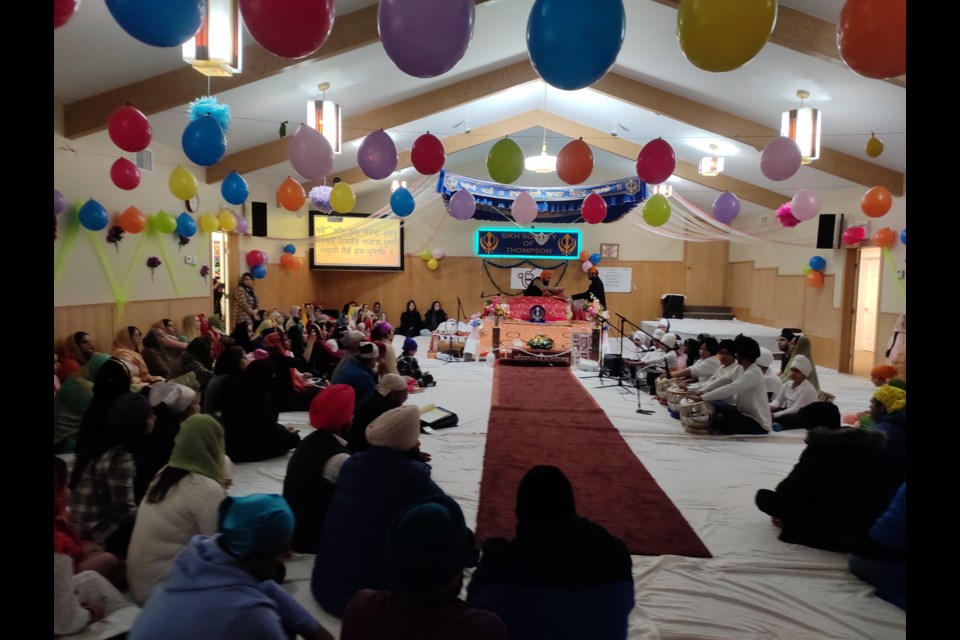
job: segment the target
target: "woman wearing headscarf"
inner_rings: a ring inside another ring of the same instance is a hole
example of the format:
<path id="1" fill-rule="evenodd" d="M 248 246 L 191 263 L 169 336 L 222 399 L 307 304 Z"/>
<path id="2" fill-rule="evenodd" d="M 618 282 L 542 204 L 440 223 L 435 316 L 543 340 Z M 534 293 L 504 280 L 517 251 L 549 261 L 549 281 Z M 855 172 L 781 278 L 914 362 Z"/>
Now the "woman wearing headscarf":
<path id="1" fill-rule="evenodd" d="M 124 362 L 129 370 L 132 384 L 149 384 L 156 381 L 163 381 L 163 377 L 152 374 L 141 354 L 142 346 L 142 334 L 136 326 L 129 326 L 117 331 L 110 355 Z"/>
<path id="2" fill-rule="evenodd" d="M 436 331 L 439 326 L 447 320 L 447 313 L 443 310 L 440 302 L 435 300 L 431 305 L 430 309 L 425 313 L 423 329 L 430 333 Z"/>
<path id="3" fill-rule="evenodd" d="M 283 485 L 283 494 L 297 519 L 291 547 L 295 552 L 312 554 L 316 552 L 328 508 L 334 493 L 341 466 L 350 455 L 345 437 L 351 425 L 354 409 L 354 391 L 350 386 L 340 384 L 327 387 L 314 397 L 309 410 L 310 425 L 316 430 L 298 444 L 288 463 Z"/>
<path id="4" fill-rule="evenodd" d="M 235 377 L 249 364 L 241 346 L 231 346 L 216 361 L 214 369 L 215 376 L 206 387 L 202 399 L 202 412 L 220 419 L 226 396 Z"/>
<path id="5" fill-rule="evenodd" d="M 431 478 L 429 466 L 410 457 L 409 450 L 419 444 L 420 414 L 418 406 L 406 405 L 388 411 L 369 424 L 365 433 L 371 448 L 349 457 L 341 466 L 336 488 L 321 534 L 311 578 L 311 592 L 322 608 L 336 616 L 341 617 L 348 601 L 360 588 L 383 589 L 389 587 L 390 578 L 384 541 L 394 518 L 408 506 L 426 497 L 444 494 Z"/>
<path id="6" fill-rule="evenodd" d="M 82 423 L 83 417 L 93 398 L 94 383 L 102 365 L 110 359 L 107 354 L 96 353 L 77 372 L 65 381 L 55 395 L 53 413 L 54 453 L 73 453 L 76 445 L 76 437 Z"/>
<path id="7" fill-rule="evenodd" d="M 279 411 L 307 411 L 311 402 L 321 388 L 307 382 L 309 375 L 304 372 L 308 370 L 307 362 L 302 358 L 294 358 L 289 351 L 290 342 L 285 333 L 274 332 L 265 337 L 263 347 L 274 367 L 275 376 L 270 390 L 274 407 Z M 306 358 L 310 357 L 316 341 L 316 337 L 308 336 Z"/>
<path id="8" fill-rule="evenodd" d="M 77 332 L 64 339 L 60 356 L 60 368 L 56 375 L 62 383 L 79 370 L 88 362 L 95 352 L 95 347 L 91 336 L 84 332 Z"/>
<path id="9" fill-rule="evenodd" d="M 148 439 L 148 443 L 141 460 L 141 469 L 149 480 L 166 465 L 174 448 L 176 439 L 181 427 L 181 423 L 199 412 L 201 399 L 200 393 L 186 386 L 170 381 L 151 385 L 148 396 L 155 418 L 154 427 Z"/>
<path id="10" fill-rule="evenodd" d="M 161 330 L 163 334 L 161 341 L 161 345 L 172 351 L 184 351 L 188 342 L 185 337 L 179 334 L 177 328 L 176 324 L 172 319 L 165 318 L 152 325 L 156 328 Z"/>
<path id="11" fill-rule="evenodd" d="M 572 485 L 560 469 L 554 466 L 540 465 L 529 470 L 519 485 L 516 506 L 516 534 L 512 541 L 496 537 L 483 545 L 483 556 L 467 587 L 468 601 L 473 606 L 495 612 L 503 621 L 513 639 L 538 638 L 626 638 L 627 619 L 634 605 L 634 592 L 631 557 L 624 543 L 601 526 L 577 514 Z"/>
<path id="12" fill-rule="evenodd" d="M 191 340 L 186 351 L 181 354 L 172 372 L 178 377 L 183 376 L 192 372 L 200 386 L 201 394 L 214 375 L 212 352 L 212 339 L 207 336 L 200 336 Z"/>
<path id="13" fill-rule="evenodd" d="M 382 366 L 378 368 L 378 377 L 388 373 L 398 373 L 397 354 L 393 344 L 393 339 L 395 335 L 394 328 L 386 321 L 376 323 L 371 331 L 371 341 L 379 343 L 382 342 L 384 347 L 381 351 Z"/>
<path id="14" fill-rule="evenodd" d="M 344 352 L 332 337 L 331 329 L 335 328 L 335 324 L 329 321 L 325 323 L 310 322 L 305 329 L 308 340 L 311 335 L 315 335 L 314 347 L 307 362 L 309 369 L 322 377 L 329 379 L 344 356 Z"/>
<path id="15" fill-rule="evenodd" d="M 780 422 L 781 418 L 797 414 L 803 408 L 817 401 L 817 392 L 807 378 L 812 368 L 810 361 L 804 355 L 796 354 L 791 360 L 791 370 L 790 381 L 782 385 L 777 395 L 770 403 L 773 421 L 771 428 L 776 432 L 801 426 L 791 422 L 784 423 Z"/>
<path id="16" fill-rule="evenodd" d="M 407 302 L 405 311 L 401 314 L 400 319 L 399 332 L 406 337 L 414 337 L 419 335 L 423 326 L 423 320 L 420 313 L 417 309 L 415 301 L 411 299 Z"/>
<path id="17" fill-rule="evenodd" d="M 117 398 L 131 391 L 131 379 L 129 370 L 124 362 L 115 358 L 110 358 L 99 367 L 96 373 L 92 374 L 94 382 L 93 389 L 93 395 L 82 418 L 76 437 L 75 451 L 78 455 L 83 454 L 88 447 L 99 438 L 103 432 L 107 414 L 110 408 Z"/>
<path id="18" fill-rule="evenodd" d="M 148 331 L 147 335 L 143 339 L 141 354 L 150 371 L 164 378 L 174 377 L 172 372 L 180 353 L 174 353 L 167 349 L 164 340 L 166 336 L 161 329 L 154 327 Z M 183 344 L 184 348 L 188 345 Z"/>
<path id="19" fill-rule="evenodd" d="M 148 438 L 154 424 L 154 418 L 149 401 L 142 394 L 126 393 L 115 401 L 108 412 L 104 432 L 90 447 L 88 451 L 78 455 L 71 476 L 71 515 L 81 536 L 102 545 L 119 558 L 125 558 L 136 515 L 136 509 L 150 479 L 139 469 Z"/>
<path id="20" fill-rule="evenodd" d="M 252 331 L 250 322 L 245 321 L 236 323 L 234 330 L 230 335 L 234 340 L 234 344 L 243 348 L 245 352 L 253 351 L 255 347 L 253 347 L 252 342 L 253 331 Z"/>
<path id="21" fill-rule="evenodd" d="M 196 414 L 186 419 L 181 426 L 168 462 L 154 478 L 139 506 L 127 558 L 127 576 L 130 589 L 137 603 L 142 605 L 146 601 L 154 587 L 165 579 L 171 568 L 174 556 L 196 535 L 212 535 L 216 533 L 218 507 L 227 495 L 225 484 L 225 449 L 223 428 L 213 417 L 202 414 Z"/>
<path id="22" fill-rule="evenodd" d="M 278 424 L 278 411 L 274 408 L 270 391 L 274 382 L 274 366 L 269 359 L 251 362 L 236 378 L 227 393 L 222 416 L 225 433 L 227 454 L 235 462 L 254 462 L 284 455 L 301 441 L 298 432 Z"/>
<path id="23" fill-rule="evenodd" d="M 243 273 L 237 286 L 231 294 L 232 308 L 232 317 L 237 324 L 244 322 L 249 323 L 250 327 L 256 326 L 258 318 L 257 313 L 259 309 L 259 301 L 253 286 L 254 281 L 253 276 L 249 273 Z"/>
<path id="24" fill-rule="evenodd" d="M 811 370 L 807 378 L 817 392 L 821 391 L 817 375 L 815 362 L 812 356 L 812 345 L 810 341 L 806 336 L 801 335 L 797 337 L 795 345 L 791 349 L 790 359 L 787 363 L 780 377 L 782 382 L 787 383 L 791 378 L 791 372 L 794 358 L 799 355 L 803 356 L 809 361 Z"/>

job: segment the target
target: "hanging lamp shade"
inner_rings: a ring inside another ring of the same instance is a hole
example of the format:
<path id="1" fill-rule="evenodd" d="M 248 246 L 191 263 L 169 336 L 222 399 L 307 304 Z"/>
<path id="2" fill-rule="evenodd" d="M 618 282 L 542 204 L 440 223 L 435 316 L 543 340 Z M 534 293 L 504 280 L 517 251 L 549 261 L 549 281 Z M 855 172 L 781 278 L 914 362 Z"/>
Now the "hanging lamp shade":
<path id="1" fill-rule="evenodd" d="M 206 0 L 201 26 L 196 35 L 182 44 L 182 56 L 184 60 L 201 73 L 208 76 L 228 77 L 241 72 L 242 66 L 242 20 L 239 13 L 237 0 Z"/>

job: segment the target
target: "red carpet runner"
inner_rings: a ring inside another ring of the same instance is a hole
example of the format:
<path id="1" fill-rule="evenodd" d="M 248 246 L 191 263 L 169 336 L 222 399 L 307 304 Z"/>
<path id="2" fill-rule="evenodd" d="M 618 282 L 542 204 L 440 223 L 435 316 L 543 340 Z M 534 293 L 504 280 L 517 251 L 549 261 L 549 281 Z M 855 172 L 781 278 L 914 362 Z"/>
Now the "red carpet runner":
<path id="1" fill-rule="evenodd" d="M 569 368 L 525 367 L 501 366 L 499 362 L 495 372 L 478 511 L 477 538 L 481 541 L 493 537 L 513 538 L 515 530 L 515 505 L 517 486 L 530 467 L 542 464 L 554 465 L 562 469 L 572 483 L 578 513 L 600 524 L 624 541 L 632 555 L 678 555 L 694 557 L 712 557 L 706 547 L 632 451 L 595 401 L 575 378 Z"/>

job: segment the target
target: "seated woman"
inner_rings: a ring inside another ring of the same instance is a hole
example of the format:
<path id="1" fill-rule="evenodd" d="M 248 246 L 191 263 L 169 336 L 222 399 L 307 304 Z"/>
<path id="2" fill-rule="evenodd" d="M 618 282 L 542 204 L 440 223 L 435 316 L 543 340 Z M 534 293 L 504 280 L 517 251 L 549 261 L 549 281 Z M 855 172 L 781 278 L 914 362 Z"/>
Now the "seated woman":
<path id="1" fill-rule="evenodd" d="M 806 357 L 798 354 L 791 360 L 791 371 L 790 382 L 783 384 L 780 391 L 769 405 L 774 422 L 771 426 L 772 430 L 776 432 L 789 429 L 798 428 L 802 425 L 790 420 L 790 416 L 794 416 L 804 407 L 817 401 L 817 392 L 807 378 L 812 366 Z M 786 418 L 786 422 L 781 421 Z"/>
<path id="2" fill-rule="evenodd" d="M 162 319 L 154 324 L 154 328 L 160 329 L 163 333 L 162 345 L 168 349 L 174 351 L 185 351 L 188 341 L 185 336 L 179 334 L 176 324 L 172 319 Z"/>
<path id="3" fill-rule="evenodd" d="M 102 364 L 94 376 L 93 395 L 86 410 L 83 414 L 79 429 L 76 434 L 76 442 L 74 450 L 78 456 L 86 452 L 91 445 L 98 440 L 104 431 L 107 413 L 117 398 L 131 391 L 131 380 L 128 367 L 121 360 L 110 358 Z"/>
<path id="4" fill-rule="evenodd" d="M 221 416 L 227 391 L 236 375 L 240 373 L 247 365 L 248 361 L 242 348 L 238 346 L 233 346 L 225 350 L 217 360 L 214 367 L 215 376 L 206 387 L 202 399 L 202 412 L 212 416 L 219 420 Z"/>
<path id="5" fill-rule="evenodd" d="M 234 344 L 243 348 L 246 353 L 254 350 L 252 343 L 252 339 L 254 334 L 249 323 L 250 322 L 243 321 L 242 322 L 238 322 L 234 330 L 230 335 L 234 340 Z"/>
<path id="6" fill-rule="evenodd" d="M 74 453 L 77 434 L 83 421 L 83 417 L 93 398 L 94 383 L 102 365 L 110 359 L 107 354 L 98 353 L 93 355 L 82 367 L 65 381 L 54 396 L 53 422 L 54 440 L 54 453 Z"/>
<path id="7" fill-rule="evenodd" d="M 420 335 L 423 323 L 421 315 L 417 309 L 415 301 L 411 299 L 406 303 L 406 310 L 400 315 L 399 334 L 409 337 Z"/>
<path id="8" fill-rule="evenodd" d="M 443 310 L 440 302 L 435 300 L 431 305 L 430 309 L 425 313 L 424 320 L 424 325 L 421 334 L 429 335 L 437 330 L 437 328 L 447 320 L 447 313 Z"/>
<path id="9" fill-rule="evenodd" d="M 676 368 L 671 371 L 671 374 L 675 374 L 678 370 L 686 369 L 694 365 L 699 358 L 699 342 L 694 338 L 689 338 L 682 342 L 678 351 Z"/>
<path id="10" fill-rule="evenodd" d="M 289 351 L 290 341 L 285 334 L 275 332 L 265 337 L 263 347 L 268 354 L 268 359 L 273 363 L 275 375 L 270 391 L 274 408 L 278 411 L 306 411 L 321 387 L 309 382 L 308 366 L 304 358 L 294 358 Z M 316 337 L 308 336 L 305 354 L 308 359 L 310 357 L 316 341 Z"/>
<path id="11" fill-rule="evenodd" d="M 716 357 L 719 350 L 719 344 L 715 338 L 707 337 L 699 342 L 699 358 L 690 366 L 686 368 L 680 368 L 670 374 L 673 379 L 685 382 L 702 383 L 707 381 L 720 367 L 720 360 Z"/>
<path id="12" fill-rule="evenodd" d="M 333 323 L 328 321 L 321 323 L 312 322 L 306 326 L 306 333 L 308 340 L 311 335 L 315 336 L 314 347 L 307 362 L 309 370 L 322 377 L 329 379 L 345 354 L 332 337 L 332 330 L 337 326 Z"/>
<path id="13" fill-rule="evenodd" d="M 624 543 L 601 526 L 576 513 L 573 487 L 558 467 L 542 465 L 529 470 L 519 485 L 516 506 L 516 536 L 511 540 L 496 537 L 484 543 L 482 556 L 467 588 L 468 603 L 478 608 L 494 612 L 502 619 L 512 639 L 543 638 L 559 639 L 588 638 L 600 640 L 626 639 L 629 613 L 634 608 L 634 588 L 631 557 Z"/>
<path id="14" fill-rule="evenodd" d="M 129 326 L 117 331 L 110 355 L 124 362 L 130 371 L 131 384 L 135 385 L 142 384 L 149 384 L 153 382 L 165 380 L 162 376 L 152 374 L 144 360 L 141 354 L 142 346 L 142 334 L 136 326 Z"/>
<path id="15" fill-rule="evenodd" d="M 301 441 L 297 431 L 278 424 L 278 411 L 274 408 L 270 390 L 273 384 L 274 366 L 268 359 L 251 362 L 239 375 L 228 391 L 222 415 L 225 434 L 227 455 L 235 462 L 254 462 L 284 455 Z"/>
<path id="16" fill-rule="evenodd" d="M 91 358 L 96 351 L 92 338 L 86 332 L 76 332 L 64 339 L 62 345 L 62 350 L 59 354 L 60 366 L 57 376 L 63 384 L 69 377 L 80 370 Z"/>
<path id="17" fill-rule="evenodd" d="M 736 354 L 736 343 L 729 339 L 723 339 L 717 345 L 717 351 L 716 358 L 719 365 L 711 376 L 705 381 L 694 380 L 691 378 L 679 379 L 678 384 L 681 388 L 693 392 L 704 393 L 728 384 L 737 378 L 742 372 L 742 367 L 737 363 Z"/>
<path id="18" fill-rule="evenodd" d="M 381 356 L 383 360 L 383 367 L 378 369 L 378 375 L 382 376 L 386 373 L 398 373 L 397 366 L 397 354 L 393 345 L 393 341 L 395 334 L 394 328 L 387 322 L 384 321 L 375 323 L 371 331 L 371 341 L 376 342 L 382 342 L 385 348 L 381 350 Z"/>
<path id="19" fill-rule="evenodd" d="M 526 296 L 563 296 L 563 288 L 549 286 L 554 274 L 552 270 L 547 269 L 541 271 L 527 286 L 521 295 Z"/>
<path id="20" fill-rule="evenodd" d="M 138 604 L 146 602 L 153 588 L 164 580 L 170 571 L 174 556 L 196 535 L 213 535 L 217 529 L 217 516 L 219 505 L 227 496 L 226 487 L 224 430 L 213 417 L 197 413 L 186 420 L 182 424 L 168 462 L 153 479 L 138 509 L 127 558 L 127 578 L 132 595 Z"/>
<path id="21" fill-rule="evenodd" d="M 184 316 L 181 323 L 183 334 L 183 340 L 188 344 L 192 340 L 202 335 L 200 328 L 200 324 L 198 316 L 195 313 Z"/>
<path id="22" fill-rule="evenodd" d="M 151 385 L 148 396 L 155 418 L 154 427 L 148 439 L 148 445 L 140 460 L 140 468 L 150 480 L 166 465 L 170 457 L 183 422 L 200 411 L 201 394 L 186 386 L 170 381 Z"/>
<path id="23" fill-rule="evenodd" d="M 121 559 L 125 558 L 136 515 L 136 509 L 150 479 L 140 471 L 139 462 L 146 447 L 149 434 L 154 424 L 154 418 L 149 401 L 142 395 L 129 392 L 114 401 L 107 416 L 104 433 L 86 451 L 77 457 L 71 477 L 71 515 L 81 537 L 102 545 L 107 550 Z"/>
<path id="24" fill-rule="evenodd" d="M 796 337 L 796 341 L 791 350 L 790 360 L 787 363 L 780 377 L 781 381 L 785 383 L 789 381 L 791 376 L 792 362 L 798 355 L 804 356 L 810 363 L 811 370 L 807 377 L 810 382 L 818 393 L 821 391 L 816 370 L 815 362 L 812 356 L 812 345 L 810 341 L 806 336 L 801 335 Z"/>
<path id="25" fill-rule="evenodd" d="M 730 383 L 705 392 L 701 390 L 688 395 L 693 399 L 699 401 L 733 400 L 736 404 L 714 403 L 715 414 L 710 429 L 702 430 L 685 427 L 686 432 L 702 435 L 709 433 L 763 435 L 769 433 L 772 423 L 770 409 L 762 373 L 756 363 L 761 351 L 758 344 L 754 339 L 739 334 L 734 341 L 737 362 L 743 372 Z"/>
<path id="26" fill-rule="evenodd" d="M 876 595 L 906 611 L 907 538 L 906 533 L 906 483 L 903 483 L 887 509 L 870 528 L 866 536 L 859 538 L 848 538 L 845 543 L 850 571 L 859 578 L 877 587 Z"/>
<path id="27" fill-rule="evenodd" d="M 209 336 L 198 336 L 190 341 L 186 350 L 180 355 L 172 372 L 175 376 L 179 377 L 192 372 L 200 386 L 201 394 L 215 374 L 213 373 L 212 341 Z"/>
<path id="28" fill-rule="evenodd" d="M 143 345 L 141 354 L 150 371 L 155 374 L 164 378 L 170 378 L 175 377 L 172 373 L 180 354 L 188 346 L 183 343 L 176 342 L 183 345 L 183 349 L 175 352 L 168 349 L 164 340 L 169 338 L 161 329 L 151 328 L 143 339 Z"/>

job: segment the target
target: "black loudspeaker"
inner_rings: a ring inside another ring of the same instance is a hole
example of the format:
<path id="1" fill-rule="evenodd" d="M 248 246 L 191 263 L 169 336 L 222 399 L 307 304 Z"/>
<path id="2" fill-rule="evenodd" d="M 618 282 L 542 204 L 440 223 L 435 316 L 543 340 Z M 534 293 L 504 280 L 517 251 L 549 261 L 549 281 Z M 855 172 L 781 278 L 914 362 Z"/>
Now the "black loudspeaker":
<path id="1" fill-rule="evenodd" d="M 263 202 L 251 202 L 251 232 L 253 236 L 260 237 L 267 237 L 267 205 Z"/>
<path id="2" fill-rule="evenodd" d="M 836 248 L 836 214 L 821 214 L 819 217 L 819 223 L 816 248 L 820 249 L 832 249 Z"/>

